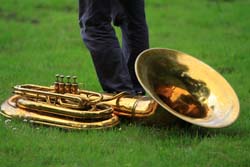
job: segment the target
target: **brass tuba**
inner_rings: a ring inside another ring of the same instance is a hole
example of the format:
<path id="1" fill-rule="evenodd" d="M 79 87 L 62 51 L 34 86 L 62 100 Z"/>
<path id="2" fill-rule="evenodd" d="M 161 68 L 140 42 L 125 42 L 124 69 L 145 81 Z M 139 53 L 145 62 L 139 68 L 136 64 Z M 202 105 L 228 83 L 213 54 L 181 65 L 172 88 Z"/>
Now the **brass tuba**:
<path id="1" fill-rule="evenodd" d="M 98 129 L 111 127 L 118 124 L 120 116 L 140 118 L 147 118 L 157 112 L 158 104 L 175 117 L 196 125 L 209 128 L 220 128 L 228 126 L 236 120 L 239 114 L 239 104 L 237 96 L 234 91 L 225 79 L 217 72 L 207 65 L 193 57 L 178 51 L 167 49 L 156 48 L 143 51 L 138 57 L 135 64 L 136 75 L 149 96 L 131 96 L 123 92 L 116 94 L 110 94 L 100 93 L 79 89 L 76 77 L 67 76 L 67 81 L 64 82 L 64 75 L 56 75 L 56 80 L 53 85 L 49 87 L 29 84 L 18 85 L 13 88 L 14 95 L 9 98 L 2 104 L 0 113 L 7 118 L 19 118 L 28 120 L 33 123 L 35 123 L 69 129 Z"/>

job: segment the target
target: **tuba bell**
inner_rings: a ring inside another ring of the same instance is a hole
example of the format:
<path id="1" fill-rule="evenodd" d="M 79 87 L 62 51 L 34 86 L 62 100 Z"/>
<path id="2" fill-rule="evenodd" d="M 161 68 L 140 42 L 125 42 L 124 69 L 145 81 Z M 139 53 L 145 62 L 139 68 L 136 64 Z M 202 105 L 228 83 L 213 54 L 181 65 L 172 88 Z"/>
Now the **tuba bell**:
<path id="1" fill-rule="evenodd" d="M 135 65 L 135 71 L 139 81 L 149 96 L 131 96 L 123 92 L 116 94 L 108 94 L 85 90 L 79 88 L 75 77 L 67 76 L 67 81 L 64 82 L 64 75 L 56 75 L 56 80 L 52 86 L 45 86 L 29 84 L 18 85 L 14 86 L 13 91 L 14 95 L 7 99 L 1 106 L 1 110 L 0 114 L 8 118 L 12 118 L 25 119 L 33 123 L 52 126 L 69 129 L 99 129 L 112 127 L 119 124 L 119 117 L 149 118 L 160 110 L 159 104 L 170 116 L 162 118 L 167 122 L 171 123 L 170 119 L 177 118 L 192 124 L 208 128 L 222 128 L 230 125 L 239 117 L 239 102 L 236 94 L 230 85 L 220 74 L 204 63 L 189 55 L 175 50 L 159 48 L 154 48 L 143 51 L 136 60 Z"/>
<path id="2" fill-rule="evenodd" d="M 160 48 L 154 48 L 143 51 L 138 57 L 135 64 L 136 75 L 140 83 L 149 95 L 151 97 L 168 112 L 176 117 L 189 123 L 208 128 L 222 128 L 231 125 L 239 117 L 239 102 L 236 94 L 227 81 L 217 72 L 208 65 L 193 57 L 185 53 L 175 50 Z"/>

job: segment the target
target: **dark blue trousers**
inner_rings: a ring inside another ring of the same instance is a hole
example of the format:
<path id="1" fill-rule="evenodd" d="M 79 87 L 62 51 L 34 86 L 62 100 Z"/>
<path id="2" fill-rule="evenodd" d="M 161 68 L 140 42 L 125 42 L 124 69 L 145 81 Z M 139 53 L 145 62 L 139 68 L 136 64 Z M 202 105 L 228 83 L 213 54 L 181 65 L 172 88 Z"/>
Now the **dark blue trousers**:
<path id="1" fill-rule="evenodd" d="M 79 0 L 79 19 L 81 28 L 81 32 L 83 40 L 89 50 L 92 57 L 99 80 L 104 91 L 109 92 L 115 92 L 126 91 L 132 94 L 136 94 L 136 92 L 145 92 L 139 83 L 135 74 L 134 64 L 138 54 L 149 47 L 148 32 L 145 15 L 144 4 L 144 0 Z M 122 37 L 122 44 L 121 47 L 117 38 L 115 31 L 112 25 L 112 20 L 114 25 L 121 27 Z"/>

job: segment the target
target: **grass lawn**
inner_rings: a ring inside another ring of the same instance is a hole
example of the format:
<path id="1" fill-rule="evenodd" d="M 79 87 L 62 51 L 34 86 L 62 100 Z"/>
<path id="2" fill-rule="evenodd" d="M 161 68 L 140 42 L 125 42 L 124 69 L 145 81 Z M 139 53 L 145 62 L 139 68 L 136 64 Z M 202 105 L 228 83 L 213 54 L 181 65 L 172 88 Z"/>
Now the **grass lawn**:
<path id="1" fill-rule="evenodd" d="M 250 29 L 249 12 L 250 0 L 177 0 L 173 1 L 167 0 L 146 0 L 147 19 L 150 33 L 150 47 L 159 47 L 177 49 L 192 55 L 210 65 L 224 76 L 236 91 L 240 100 L 241 110 L 240 117 L 232 126 L 221 129 L 207 129 L 194 126 L 183 128 L 152 125 L 146 126 L 138 122 L 125 120 L 117 127 L 107 130 L 79 131 L 66 131 L 59 129 L 32 125 L 22 121 L 6 121 L 4 117 L 0 117 L 0 166 L 5 167 L 17 166 L 22 167 L 47 166 L 51 167 L 86 166 L 150 166 L 206 166 L 210 167 L 225 166 L 249 166 L 250 158 L 250 85 L 249 72 L 250 56 Z M 68 75 L 77 75 L 79 78 L 78 82 L 83 83 L 82 88 L 95 91 L 101 91 L 90 56 L 80 37 L 80 32 L 78 24 L 78 1 L 60 0 L 47 1 L 39 0 L 0 0 L 0 103 L 11 95 L 11 87 L 18 84 L 30 83 L 44 85 L 51 85 L 54 81 L 54 75 L 58 73 Z"/>

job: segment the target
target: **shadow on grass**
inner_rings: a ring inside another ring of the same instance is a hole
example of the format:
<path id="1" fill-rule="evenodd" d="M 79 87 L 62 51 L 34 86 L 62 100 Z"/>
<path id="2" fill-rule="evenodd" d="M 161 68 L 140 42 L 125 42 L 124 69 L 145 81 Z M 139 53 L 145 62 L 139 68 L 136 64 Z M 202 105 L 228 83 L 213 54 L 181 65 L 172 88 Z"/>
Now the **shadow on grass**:
<path id="1" fill-rule="evenodd" d="M 191 139 L 196 139 L 201 140 L 205 138 L 213 138 L 218 136 L 222 136 L 230 138 L 239 138 L 249 136 L 248 132 L 243 129 L 237 129 L 237 127 L 233 127 L 218 129 L 210 129 L 197 126 L 186 122 L 178 118 L 171 115 L 166 111 L 158 113 L 151 117 L 138 119 L 139 118 L 130 118 L 120 117 L 120 124 L 112 128 L 96 129 L 82 130 L 66 129 L 37 124 L 32 123 L 28 120 L 12 119 L 7 119 L 3 117 L 0 118 L 1 126 L 3 126 L 5 130 L 18 131 L 30 131 L 38 133 L 47 133 L 49 132 L 63 134 L 63 133 L 74 134 L 83 133 L 87 134 L 96 133 L 113 133 L 118 135 L 121 133 L 126 134 L 133 133 L 137 132 L 142 139 L 146 134 L 149 138 L 150 134 L 152 138 L 156 138 L 161 140 L 165 140 L 167 138 L 177 138 L 185 136 Z"/>
<path id="2" fill-rule="evenodd" d="M 121 126 L 131 126 L 139 127 L 153 131 L 155 131 L 161 133 L 166 133 L 166 135 L 181 136 L 188 136 L 192 138 L 212 138 L 218 136 L 223 136 L 231 138 L 239 138 L 249 136 L 249 134 L 247 130 L 246 129 L 242 129 L 236 126 L 232 126 L 223 128 L 208 128 L 200 127 L 184 121 L 172 115 L 166 111 L 164 110 L 160 110 L 160 111 L 152 116 L 153 117 L 139 119 L 137 118 L 120 118 L 121 122 Z"/>
<path id="3" fill-rule="evenodd" d="M 29 23 L 35 25 L 40 23 L 41 22 L 37 19 L 25 17 L 22 17 L 17 14 L 17 12 L 14 12 L 6 11 L 0 8 L 0 19 L 2 19 L 6 21 L 6 22 L 13 21 L 20 23 Z"/>

